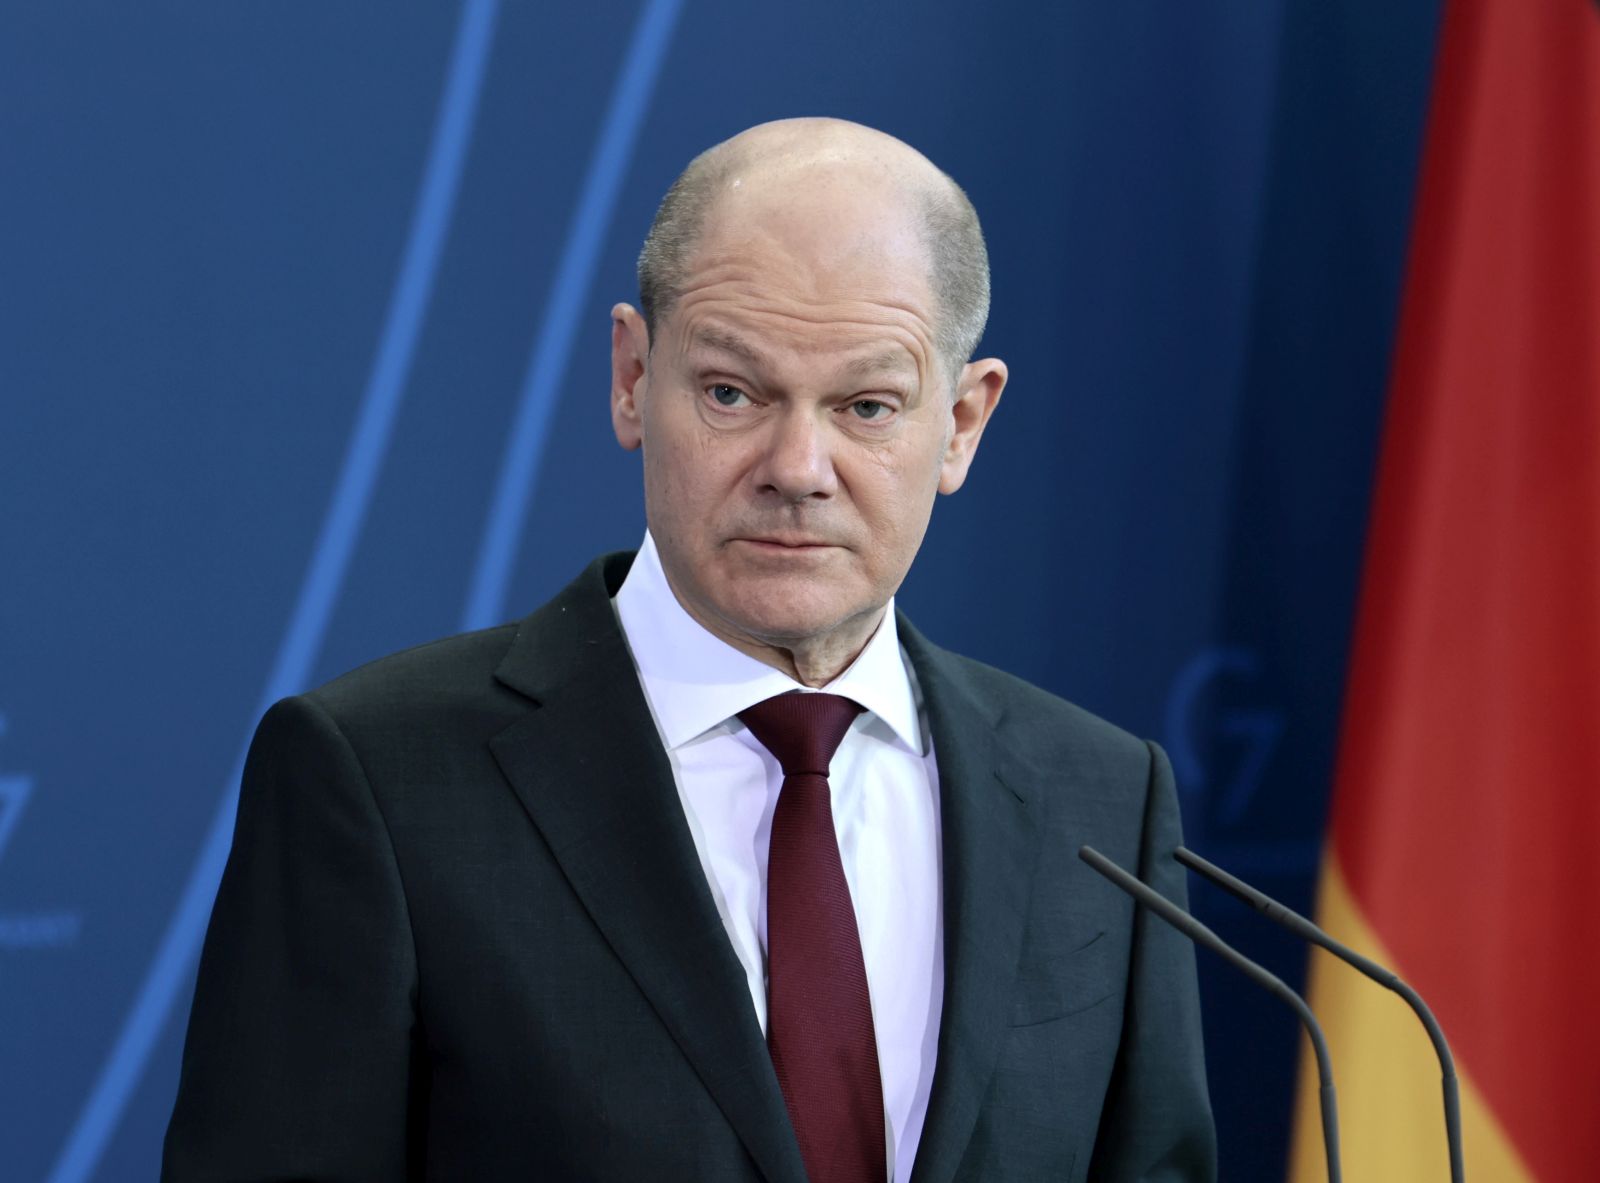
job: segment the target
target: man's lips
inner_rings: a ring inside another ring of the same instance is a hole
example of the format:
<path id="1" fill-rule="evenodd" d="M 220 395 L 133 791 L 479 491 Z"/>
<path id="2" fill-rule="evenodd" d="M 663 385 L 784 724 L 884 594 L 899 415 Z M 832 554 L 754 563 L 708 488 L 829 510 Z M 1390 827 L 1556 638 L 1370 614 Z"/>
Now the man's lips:
<path id="1" fill-rule="evenodd" d="M 832 548 L 839 545 L 827 540 L 805 536 L 781 534 L 739 536 L 733 540 L 764 548 L 799 551 Z"/>

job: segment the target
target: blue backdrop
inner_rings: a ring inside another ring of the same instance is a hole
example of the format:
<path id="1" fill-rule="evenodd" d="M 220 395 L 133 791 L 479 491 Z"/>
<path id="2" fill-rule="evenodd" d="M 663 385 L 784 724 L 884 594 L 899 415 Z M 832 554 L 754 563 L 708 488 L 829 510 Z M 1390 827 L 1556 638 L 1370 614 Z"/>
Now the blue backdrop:
<path id="1" fill-rule="evenodd" d="M 1024 675 L 1169 746 L 1193 845 L 1295 904 L 1310 906 L 1435 33 L 1436 2 L 989 3 L 734 5 L 718 0 L 611 0 L 569 6 L 472 0 L 454 5 L 13 3 L 0 10 L 0 1174 L 7 1180 L 150 1179 L 172 1098 L 196 952 L 228 837 L 242 747 L 267 702 L 402 645 L 530 611 L 598 551 L 637 544 L 643 528 L 637 458 L 615 448 L 607 417 L 607 308 L 634 295 L 631 262 L 659 195 L 692 153 L 754 122 L 789 114 L 832 113 L 880 126 L 920 147 L 969 189 L 990 236 L 996 299 L 984 349 L 1009 361 L 1013 379 L 966 490 L 943 503 L 901 602 L 931 637 Z M 1297 1037 L 1294 1021 L 1204 956 L 1202 982 L 1225 1179 L 1281 1179 Z M 1305 953 L 1222 896 L 1196 889 L 1201 917 L 1294 983 Z"/>

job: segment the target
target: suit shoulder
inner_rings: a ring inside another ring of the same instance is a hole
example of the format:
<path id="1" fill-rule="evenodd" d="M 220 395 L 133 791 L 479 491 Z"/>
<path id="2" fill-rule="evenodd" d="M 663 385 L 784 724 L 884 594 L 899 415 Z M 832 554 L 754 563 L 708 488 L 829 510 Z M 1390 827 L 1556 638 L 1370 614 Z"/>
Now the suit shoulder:
<path id="1" fill-rule="evenodd" d="M 514 641 L 519 625 L 512 623 L 431 641 L 370 661 L 310 691 L 305 695 L 344 727 L 380 718 L 390 726 L 411 716 L 438 717 L 440 713 L 486 703 L 509 693 L 495 681 L 495 671 Z"/>
<path id="2" fill-rule="evenodd" d="M 632 556 L 626 553 L 598 558 L 555 597 L 520 620 L 425 643 L 367 663 L 304 695 L 354 741 L 364 736 L 379 739 L 387 746 L 410 751 L 434 744 L 442 735 L 467 744 L 488 738 L 522 712 L 550 678 L 558 680 L 595 659 L 597 651 L 623 646 L 609 596 L 625 575 Z"/>
<path id="3" fill-rule="evenodd" d="M 1146 741 L 1071 701 L 1008 672 L 974 659 L 951 653 L 948 658 L 961 668 L 975 689 L 1004 712 L 1002 722 L 1013 727 L 1040 728 L 1075 740 L 1121 750 L 1142 760 L 1149 758 Z"/>
<path id="4" fill-rule="evenodd" d="M 989 721 L 1009 758 L 1040 783 L 1090 785 L 1117 798 L 1141 802 L 1161 758 L 1157 746 L 1047 690 L 990 665 L 937 647 L 914 633 L 908 646 L 926 693 L 940 699 L 935 709 L 949 720 L 955 716 L 975 714 Z"/>

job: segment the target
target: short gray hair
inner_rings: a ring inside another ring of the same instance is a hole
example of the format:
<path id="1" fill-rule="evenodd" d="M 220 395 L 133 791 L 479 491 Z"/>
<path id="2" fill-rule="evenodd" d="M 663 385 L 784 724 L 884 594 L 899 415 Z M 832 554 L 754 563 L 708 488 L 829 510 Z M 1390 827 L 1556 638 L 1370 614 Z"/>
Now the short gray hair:
<path id="1" fill-rule="evenodd" d="M 966 194 L 954 180 L 941 172 L 943 183 L 924 186 L 919 194 L 923 235 L 929 251 L 933 292 L 938 304 L 935 343 L 954 377 L 972 356 L 986 326 L 990 302 L 990 275 L 987 251 L 978 216 Z M 638 258 L 637 269 L 641 308 L 653 345 L 657 323 L 669 313 L 681 292 L 690 257 L 723 181 L 744 158 L 719 144 L 695 157 L 669 188 L 658 208 Z"/>

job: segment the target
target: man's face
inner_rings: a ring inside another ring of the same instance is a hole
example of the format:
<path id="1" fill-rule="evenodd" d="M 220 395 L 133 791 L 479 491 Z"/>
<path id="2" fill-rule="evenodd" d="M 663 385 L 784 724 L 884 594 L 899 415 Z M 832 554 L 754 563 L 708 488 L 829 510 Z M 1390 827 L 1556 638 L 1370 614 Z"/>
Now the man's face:
<path id="1" fill-rule="evenodd" d="M 696 251 L 687 284 L 650 343 L 634 310 L 619 307 L 614 333 L 613 419 L 623 446 L 643 446 L 647 519 L 672 588 L 689 613 L 716 635 L 745 650 L 820 650 L 847 664 L 870 635 L 921 545 L 936 492 L 958 488 L 1005 373 L 953 387 L 947 362 L 936 353 L 926 250 L 911 219 L 883 208 L 881 194 L 796 203 L 792 194 L 750 195 L 706 233 Z"/>

